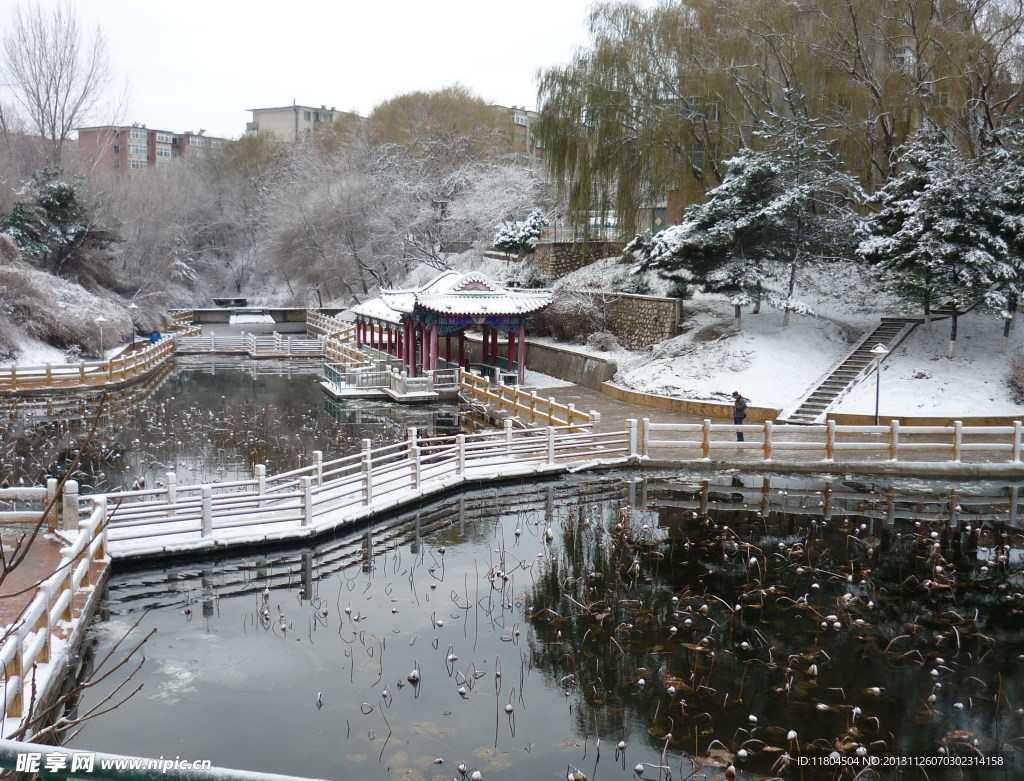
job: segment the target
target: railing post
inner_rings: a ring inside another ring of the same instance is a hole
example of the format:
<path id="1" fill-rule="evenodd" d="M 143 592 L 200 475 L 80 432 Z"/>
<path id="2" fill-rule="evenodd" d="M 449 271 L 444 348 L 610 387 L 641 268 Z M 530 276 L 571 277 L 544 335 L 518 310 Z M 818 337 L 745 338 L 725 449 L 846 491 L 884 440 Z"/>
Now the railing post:
<path id="1" fill-rule="evenodd" d="M 46 375 L 46 383 L 47 387 L 53 387 L 53 381 L 52 364 L 48 361 L 45 365 Z"/>
<path id="2" fill-rule="evenodd" d="M 763 439 L 764 461 L 770 461 L 773 457 L 773 434 L 774 426 L 773 421 L 767 420 L 763 422 L 764 428 Z"/>
<path id="3" fill-rule="evenodd" d="M 642 420 L 640 428 L 639 447 L 639 454 L 645 457 L 650 455 L 650 448 L 651 424 L 650 419 L 645 417 Z"/>
<path id="4" fill-rule="evenodd" d="M 537 417 L 536 410 L 538 398 L 536 391 L 531 391 L 529 408 L 530 420 L 531 424 L 536 423 Z"/>
<path id="5" fill-rule="evenodd" d="M 626 420 L 627 428 L 628 451 L 627 453 L 628 457 L 636 457 L 640 455 L 638 448 L 638 433 L 637 420 L 631 418 Z"/>
<path id="6" fill-rule="evenodd" d="M 54 478 L 48 478 L 46 482 L 46 490 L 45 505 L 48 509 L 47 515 L 45 520 L 48 528 L 51 533 L 56 531 L 58 523 L 58 493 L 57 489 L 58 481 Z"/>
<path id="7" fill-rule="evenodd" d="M 465 446 L 466 438 L 464 434 L 456 435 L 457 459 L 457 474 L 461 476 L 465 474 L 466 464 L 466 448 Z"/>
<path id="8" fill-rule="evenodd" d="M 85 384 L 86 378 L 85 366 L 85 362 L 80 360 L 78 363 L 79 371 L 79 378 L 80 384 Z"/>
<path id="9" fill-rule="evenodd" d="M 107 560 L 107 529 L 108 507 L 108 499 L 106 495 L 92 498 L 94 512 L 98 512 L 101 519 L 96 531 L 100 539 L 100 543 L 97 549 L 96 560 Z"/>
<path id="10" fill-rule="evenodd" d="M 547 428 L 547 464 L 555 464 L 555 429 L 551 424 Z"/>
<path id="11" fill-rule="evenodd" d="M 313 450 L 315 473 L 315 486 L 322 486 L 323 482 L 323 452 L 320 450 Z"/>
<path id="12" fill-rule="evenodd" d="M 1020 420 L 1014 421 L 1013 428 L 1014 428 L 1012 446 L 1012 456 L 1011 460 L 1014 462 L 1020 462 L 1021 458 L 1022 434 L 1022 424 Z"/>
<path id="13" fill-rule="evenodd" d="M 363 474 L 364 490 L 364 505 L 368 506 L 372 503 L 373 497 L 372 474 L 372 451 L 371 453 L 372 441 L 369 439 L 362 439 L 362 456 L 361 469 Z"/>
<path id="14" fill-rule="evenodd" d="M 892 461 L 896 461 L 898 457 L 899 435 L 900 434 L 899 429 L 900 425 L 899 421 L 894 419 L 890 424 L 889 458 Z"/>
<path id="15" fill-rule="evenodd" d="M 62 502 L 62 509 L 63 521 L 62 528 L 67 531 L 77 530 L 79 521 L 79 483 L 74 480 L 68 480 L 64 483 Z"/>
<path id="16" fill-rule="evenodd" d="M 959 420 L 954 420 L 954 432 L 952 450 L 952 462 L 961 462 L 962 438 L 963 423 Z"/>
<path id="17" fill-rule="evenodd" d="M 313 478 L 309 476 L 303 476 L 299 478 L 302 491 L 302 516 L 300 525 L 304 527 L 312 525 L 313 519 Z"/>
<path id="18" fill-rule="evenodd" d="M 704 419 L 702 433 L 702 458 L 706 459 L 710 459 L 711 439 L 711 419 Z"/>
<path id="19" fill-rule="evenodd" d="M 51 659 L 52 626 L 51 613 L 52 590 L 48 582 L 44 580 L 36 587 L 36 594 L 45 596 L 45 608 L 36 621 L 33 631 L 44 633 L 44 641 L 34 661 L 38 663 L 48 663 Z"/>
<path id="20" fill-rule="evenodd" d="M 835 446 L 836 424 L 835 420 L 828 420 L 826 423 L 826 432 L 825 455 L 825 460 L 833 461 L 835 457 Z"/>
<path id="21" fill-rule="evenodd" d="M 548 425 L 554 425 L 556 420 L 554 411 L 554 407 L 558 403 L 554 397 L 548 397 L 547 402 L 547 421 Z"/>
<path id="22" fill-rule="evenodd" d="M 16 677 L 20 680 L 17 694 L 8 702 L 6 715 L 15 718 L 21 718 L 24 714 L 24 693 L 27 687 L 24 672 L 24 642 L 28 629 L 27 625 L 23 624 L 15 630 L 12 637 L 8 638 L 9 643 L 12 639 L 15 644 L 15 652 L 10 662 L 6 667 L 6 680 Z"/>
<path id="23" fill-rule="evenodd" d="M 266 491 L 266 466 L 263 464 L 256 464 L 254 467 L 254 478 L 255 476 L 257 494 L 263 496 Z"/>
<path id="24" fill-rule="evenodd" d="M 166 498 L 168 508 L 167 512 L 169 517 L 176 515 L 177 493 L 176 472 L 165 472 Z"/>
<path id="25" fill-rule="evenodd" d="M 205 538 L 212 535 L 212 487 L 204 484 L 201 488 L 201 536 Z"/>
<path id="26" fill-rule="evenodd" d="M 594 410 L 590 410 L 589 415 L 591 420 L 592 430 L 592 434 L 599 434 L 601 427 L 601 413 Z"/>
<path id="27" fill-rule="evenodd" d="M 512 418 L 507 418 L 503 420 L 503 425 L 505 437 L 505 450 L 506 456 L 511 456 L 512 448 L 512 440 L 513 436 L 512 425 Z"/>
<path id="28" fill-rule="evenodd" d="M 421 470 L 422 466 L 421 449 L 413 444 L 410 448 L 410 460 L 412 484 L 411 486 L 414 490 L 420 488 L 422 476 Z"/>

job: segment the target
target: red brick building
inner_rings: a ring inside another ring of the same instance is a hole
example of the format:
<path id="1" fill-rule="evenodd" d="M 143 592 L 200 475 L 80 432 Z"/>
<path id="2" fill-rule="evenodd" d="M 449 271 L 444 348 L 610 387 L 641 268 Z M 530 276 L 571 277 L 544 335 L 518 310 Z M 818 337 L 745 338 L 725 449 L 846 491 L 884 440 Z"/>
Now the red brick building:
<path id="1" fill-rule="evenodd" d="M 134 124 L 129 126 L 103 126 L 78 129 L 78 154 L 83 164 L 95 171 L 114 173 L 128 173 L 171 165 L 182 159 L 200 157 L 223 146 L 226 139 L 205 136 L 205 131 L 176 133 L 169 131 L 150 129 L 144 125 Z"/>

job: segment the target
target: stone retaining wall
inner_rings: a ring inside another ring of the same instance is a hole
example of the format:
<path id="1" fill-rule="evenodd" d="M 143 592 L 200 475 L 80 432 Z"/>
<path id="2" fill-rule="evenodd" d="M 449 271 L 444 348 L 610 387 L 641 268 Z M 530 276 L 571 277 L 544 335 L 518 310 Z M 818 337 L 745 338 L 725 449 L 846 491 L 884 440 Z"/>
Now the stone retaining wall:
<path id="1" fill-rule="evenodd" d="M 537 245 L 534 253 L 527 258 L 541 274 L 553 280 L 558 279 L 578 269 L 603 258 L 620 254 L 623 246 L 620 242 L 593 241 L 586 245 L 585 251 L 583 244 L 578 242 L 542 242 Z"/>
<path id="2" fill-rule="evenodd" d="M 681 303 L 680 299 L 620 293 L 597 293 L 591 294 L 604 309 L 608 328 L 626 349 L 640 350 L 678 335 L 681 316 Z"/>
<path id="3" fill-rule="evenodd" d="M 617 370 L 617 364 L 600 358 L 553 346 L 535 343 L 527 340 L 526 351 L 526 365 L 528 369 L 595 390 L 601 390 L 602 384 L 613 377 Z M 467 356 L 471 362 L 482 362 L 482 353 L 480 337 L 468 335 L 466 341 Z M 504 342 L 498 350 L 503 354 Z"/>
<path id="4" fill-rule="evenodd" d="M 719 403 L 708 401 L 686 399 L 645 393 L 606 382 L 601 385 L 600 391 L 617 400 L 642 406 L 708 418 L 727 418 L 731 423 L 733 407 L 732 403 Z M 748 406 L 746 422 L 750 423 L 776 420 L 781 413 L 781 409 Z"/>

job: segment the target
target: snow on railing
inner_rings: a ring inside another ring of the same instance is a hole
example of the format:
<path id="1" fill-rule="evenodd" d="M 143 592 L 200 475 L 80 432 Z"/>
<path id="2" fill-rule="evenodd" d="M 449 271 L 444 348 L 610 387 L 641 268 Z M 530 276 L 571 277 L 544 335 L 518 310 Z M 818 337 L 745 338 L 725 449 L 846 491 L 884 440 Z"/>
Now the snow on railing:
<path id="1" fill-rule="evenodd" d="M 146 374 L 171 357 L 175 350 L 175 338 L 171 337 L 107 360 L 90 362 L 80 361 L 74 364 L 47 364 L 40 366 L 18 366 L 0 367 L 0 393 L 52 388 L 99 387 L 122 383 Z"/>
<path id="2" fill-rule="evenodd" d="M 630 455 L 628 436 L 621 432 L 601 435 L 578 423 L 570 427 L 515 430 L 509 424 L 503 432 L 423 438 L 413 428 L 402 442 L 375 448 L 365 439 L 360 453 L 325 462 L 318 450 L 311 465 L 269 477 L 261 464 L 257 465 L 253 479 L 197 486 L 178 486 L 175 473 L 167 473 L 164 488 L 106 494 L 112 543 L 136 543 L 153 537 L 169 538 L 185 535 L 194 540 L 234 534 L 260 526 L 314 528 L 323 523 L 344 522 L 465 481 L 564 468 L 563 464 L 623 459 Z M 86 499 L 66 493 L 65 523 L 73 523 L 77 505 Z"/>
<path id="3" fill-rule="evenodd" d="M 51 661 L 55 645 L 66 642 L 55 634 L 55 628 L 62 624 L 66 627 L 74 618 L 74 599 L 76 594 L 91 591 L 90 570 L 95 564 L 104 564 L 109 561 L 106 550 L 106 498 L 102 496 L 89 497 L 89 514 L 77 526 L 77 535 L 74 542 L 61 550 L 61 561 L 52 575 L 37 586 L 35 595 L 16 621 L 4 628 L 0 649 L 0 679 L 4 684 L 5 717 L 19 720 L 27 717 L 26 683 L 34 665 Z M 45 676 L 53 673 L 54 666 L 36 667 L 31 684 L 34 691 L 41 692 L 46 686 Z"/>
<path id="4" fill-rule="evenodd" d="M 1021 463 L 1022 425 L 1019 420 L 1008 426 L 966 426 L 955 420 L 951 426 L 926 426 L 902 425 L 897 421 L 880 426 L 838 425 L 833 420 L 821 425 L 799 426 L 777 426 L 772 422 L 739 425 L 713 424 L 709 418 L 700 423 L 678 424 L 656 424 L 645 418 L 642 423 L 639 451 L 641 456 L 650 456 L 657 450 L 684 451 L 672 457 L 710 459 L 715 451 L 760 450 L 764 461 L 776 461 L 778 453 L 821 452 L 820 457 L 801 460 L 834 462 L 846 453 L 863 453 L 891 461 L 907 460 L 905 454 L 916 453 L 916 461 L 960 463 L 967 453 L 992 454 L 1009 454 L 1009 463 Z M 744 433 L 746 441 L 735 441 L 736 433 Z M 680 435 L 669 438 L 667 434 Z"/>
<path id="5" fill-rule="evenodd" d="M 521 417 L 530 424 L 542 423 L 555 426 L 589 425 L 600 429 L 600 413 L 595 411 L 585 412 L 576 409 L 573 404 L 560 404 L 553 398 L 539 397 L 535 391 L 525 391 L 516 386 L 501 384 L 492 384 L 486 377 L 462 370 L 460 374 L 460 389 L 464 397 L 468 400 L 486 405 L 493 404 L 497 410 Z"/>
<path id="6" fill-rule="evenodd" d="M 58 481 L 53 478 L 48 478 L 45 487 L 32 486 L 0 487 L 0 501 L 13 502 L 32 502 L 40 504 L 38 508 L 0 511 L 0 523 L 37 523 L 42 512 L 47 511 L 46 520 L 48 531 L 52 532 L 56 530 L 58 518 L 56 502 L 58 486 Z"/>

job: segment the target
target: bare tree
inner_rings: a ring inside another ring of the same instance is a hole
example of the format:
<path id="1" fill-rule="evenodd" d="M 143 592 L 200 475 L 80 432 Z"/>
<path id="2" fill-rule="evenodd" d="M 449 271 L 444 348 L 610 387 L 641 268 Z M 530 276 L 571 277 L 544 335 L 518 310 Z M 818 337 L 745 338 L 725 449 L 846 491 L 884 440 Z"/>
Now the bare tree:
<path id="1" fill-rule="evenodd" d="M 17 5 L 11 14 L 8 32 L 3 41 L 0 81 L 6 85 L 12 97 L 15 117 L 10 109 L 3 109 L 0 115 L 0 128 L 8 141 L 11 133 L 16 132 L 20 118 L 25 130 L 45 140 L 51 164 L 59 164 L 63 147 L 74 128 L 82 123 L 102 96 L 112 74 L 104 38 L 98 26 L 90 37 L 83 30 L 69 1 L 48 10 L 37 2 L 28 6 Z"/>

